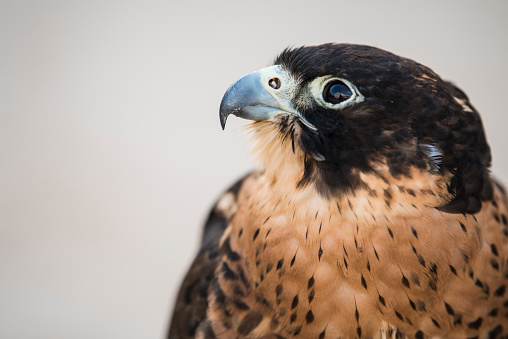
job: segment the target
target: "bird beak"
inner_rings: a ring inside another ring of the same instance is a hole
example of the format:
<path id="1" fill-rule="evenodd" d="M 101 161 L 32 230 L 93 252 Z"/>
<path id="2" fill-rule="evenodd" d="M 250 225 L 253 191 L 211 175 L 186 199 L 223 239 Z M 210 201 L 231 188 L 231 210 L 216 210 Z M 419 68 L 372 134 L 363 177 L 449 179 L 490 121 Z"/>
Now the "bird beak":
<path id="1" fill-rule="evenodd" d="M 228 116 L 232 114 L 238 117 L 255 121 L 272 120 L 279 115 L 296 115 L 306 125 L 310 128 L 315 130 L 315 127 L 306 121 L 292 106 L 287 94 L 291 92 L 296 84 L 279 65 L 274 65 L 245 75 L 239 79 L 228 88 L 221 102 L 219 115 L 222 128 L 224 129 Z"/>
<path id="2" fill-rule="evenodd" d="M 280 109 L 277 100 L 269 93 L 264 89 L 261 83 L 261 71 L 256 71 L 245 75 L 239 79 L 228 88 L 221 102 L 220 109 L 220 120 L 222 128 L 224 129 L 228 116 L 232 114 L 238 117 L 251 120 L 268 120 L 276 116 Z"/>

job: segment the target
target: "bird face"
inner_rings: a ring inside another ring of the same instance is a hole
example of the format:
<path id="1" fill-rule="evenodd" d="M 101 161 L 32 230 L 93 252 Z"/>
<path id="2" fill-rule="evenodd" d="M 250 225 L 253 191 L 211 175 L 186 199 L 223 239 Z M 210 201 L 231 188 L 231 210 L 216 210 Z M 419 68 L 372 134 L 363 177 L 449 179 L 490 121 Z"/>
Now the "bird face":
<path id="1" fill-rule="evenodd" d="M 325 44 L 325 45 L 287 49 L 276 58 L 274 65 L 248 74 L 240 78 L 227 90 L 220 107 L 220 119 L 223 129 L 229 114 L 256 121 L 251 125 L 258 143 L 258 153 L 265 162 L 267 172 L 284 176 L 284 171 L 298 174 L 293 184 L 298 188 L 313 186 L 322 197 L 331 197 L 369 188 L 362 176 L 373 175 L 387 181 L 410 177 L 419 172 L 437 180 L 445 178 L 448 192 L 453 197 L 445 202 L 451 211 L 459 212 L 477 210 L 489 195 L 486 190 L 488 178 L 487 169 L 490 163 L 490 154 L 480 118 L 462 91 L 442 79 L 430 69 L 413 61 L 373 47 L 347 44 Z"/>

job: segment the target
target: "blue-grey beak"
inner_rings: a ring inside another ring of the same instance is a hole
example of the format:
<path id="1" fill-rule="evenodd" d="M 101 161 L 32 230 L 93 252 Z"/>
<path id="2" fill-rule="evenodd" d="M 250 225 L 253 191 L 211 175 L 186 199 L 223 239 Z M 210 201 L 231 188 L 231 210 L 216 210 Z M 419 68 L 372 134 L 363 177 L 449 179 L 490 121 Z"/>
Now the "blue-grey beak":
<path id="1" fill-rule="evenodd" d="M 240 78 L 228 88 L 220 104 L 220 120 L 222 128 L 225 128 L 227 118 L 231 114 L 241 118 L 252 120 L 267 120 L 277 115 L 281 110 L 278 101 L 269 93 L 263 87 L 261 83 L 261 76 L 260 71 L 256 71 L 247 74 Z"/>

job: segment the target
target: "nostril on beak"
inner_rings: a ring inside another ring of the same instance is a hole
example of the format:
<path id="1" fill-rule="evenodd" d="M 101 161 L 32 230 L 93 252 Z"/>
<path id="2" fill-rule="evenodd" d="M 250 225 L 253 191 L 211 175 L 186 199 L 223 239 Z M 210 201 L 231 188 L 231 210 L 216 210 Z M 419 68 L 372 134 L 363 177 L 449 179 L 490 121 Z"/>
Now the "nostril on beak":
<path id="1" fill-rule="evenodd" d="M 281 86 L 281 82 L 279 78 L 275 77 L 273 78 L 272 78 L 268 81 L 268 85 L 272 88 L 275 89 L 279 89 Z"/>

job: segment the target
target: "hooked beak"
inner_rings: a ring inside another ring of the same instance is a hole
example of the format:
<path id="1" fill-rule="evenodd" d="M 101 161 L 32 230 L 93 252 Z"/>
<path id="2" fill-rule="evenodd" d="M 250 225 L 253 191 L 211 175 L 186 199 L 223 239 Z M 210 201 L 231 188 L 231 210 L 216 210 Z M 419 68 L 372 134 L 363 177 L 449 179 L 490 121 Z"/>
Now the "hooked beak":
<path id="1" fill-rule="evenodd" d="M 219 115 L 222 128 L 224 130 L 228 116 L 232 114 L 238 117 L 254 121 L 271 120 L 280 115 L 296 115 L 304 125 L 315 131 L 315 126 L 311 124 L 298 112 L 293 108 L 286 95 L 292 88 L 288 88 L 295 85 L 280 66 L 274 65 L 245 75 L 239 79 L 228 88 L 221 102 Z"/>

